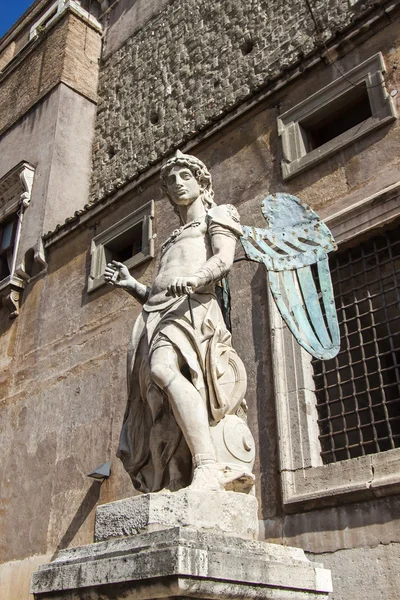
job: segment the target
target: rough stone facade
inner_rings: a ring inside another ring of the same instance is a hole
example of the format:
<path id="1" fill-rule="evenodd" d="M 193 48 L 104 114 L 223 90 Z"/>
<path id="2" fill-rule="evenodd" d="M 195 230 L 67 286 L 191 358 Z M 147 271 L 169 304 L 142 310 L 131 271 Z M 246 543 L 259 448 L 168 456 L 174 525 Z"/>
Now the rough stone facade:
<path id="1" fill-rule="evenodd" d="M 323 43 L 347 27 L 369 7 L 373 5 L 372 1 L 358 3 L 356 12 L 352 11 L 347 0 L 321 1 L 312 3 L 315 21 L 306 2 L 272 0 L 175 0 L 133 36 L 102 65 L 99 89 L 99 102 L 94 156 L 93 199 L 98 199 L 120 187 L 180 144 L 218 119 L 233 108 L 281 76 L 283 72 L 302 62 L 306 56 L 322 50 Z"/>

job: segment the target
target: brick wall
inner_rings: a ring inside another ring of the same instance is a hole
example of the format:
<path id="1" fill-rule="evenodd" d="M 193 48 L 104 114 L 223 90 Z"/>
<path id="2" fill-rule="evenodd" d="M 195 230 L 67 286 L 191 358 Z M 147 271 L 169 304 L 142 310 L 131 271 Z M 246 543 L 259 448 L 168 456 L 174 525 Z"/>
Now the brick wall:
<path id="1" fill-rule="evenodd" d="M 52 30 L 28 55 L 20 64 L 6 72 L 0 82 L 0 132 L 4 131 L 6 127 L 27 111 L 39 98 L 50 90 L 59 80 L 61 76 L 65 43 L 67 30 L 65 20 L 58 23 Z"/>
<path id="2" fill-rule="evenodd" d="M 101 37 L 99 32 L 89 27 L 85 21 L 71 14 L 68 20 L 67 26 L 68 30 L 64 58 L 62 81 L 89 99 L 97 101 L 98 74 L 99 72 L 99 59 L 101 51 Z"/>
<path id="3" fill-rule="evenodd" d="M 175 0 L 103 63 L 100 80 L 92 194 L 92 200 L 100 199 L 134 177 L 171 150 L 259 90 L 286 68 L 313 52 L 320 42 L 316 32 L 316 25 L 305 0 Z M 355 10 L 350 9 L 348 0 L 314 0 L 311 4 L 324 38 L 328 39 L 351 23 L 352 19 L 373 5 L 372 0 L 358 3 Z"/>
<path id="4" fill-rule="evenodd" d="M 24 114 L 39 100 L 58 84 L 62 81 L 93 101 L 97 101 L 98 62 L 101 46 L 100 33 L 89 26 L 71 11 L 67 11 L 57 22 L 54 26 L 25 53 L 21 53 L 20 60 L 16 57 L 16 62 L 0 76 L 0 134 Z"/>

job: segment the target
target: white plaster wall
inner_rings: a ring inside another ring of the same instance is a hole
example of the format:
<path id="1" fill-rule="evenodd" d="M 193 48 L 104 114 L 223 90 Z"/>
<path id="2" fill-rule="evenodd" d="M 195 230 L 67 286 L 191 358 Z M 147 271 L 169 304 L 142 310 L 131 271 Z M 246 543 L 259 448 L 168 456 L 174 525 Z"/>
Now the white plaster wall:
<path id="1" fill-rule="evenodd" d="M 17 262 L 21 261 L 26 249 L 35 246 L 42 235 L 64 221 L 87 203 L 91 168 L 91 155 L 96 105 L 65 85 L 61 83 L 42 101 L 38 104 L 0 138 L 0 178 L 22 160 L 26 160 L 36 167 L 31 204 L 25 214 L 20 247 Z"/>

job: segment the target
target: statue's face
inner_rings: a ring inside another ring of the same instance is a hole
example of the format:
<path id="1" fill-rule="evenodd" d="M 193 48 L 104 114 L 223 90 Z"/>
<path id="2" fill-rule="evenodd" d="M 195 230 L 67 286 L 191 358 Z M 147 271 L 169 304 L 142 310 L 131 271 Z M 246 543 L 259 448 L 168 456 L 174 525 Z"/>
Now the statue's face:
<path id="1" fill-rule="evenodd" d="M 168 194 L 173 203 L 179 206 L 187 206 L 193 203 L 199 196 L 202 190 L 200 185 L 189 168 L 177 165 L 170 170 L 166 180 Z"/>

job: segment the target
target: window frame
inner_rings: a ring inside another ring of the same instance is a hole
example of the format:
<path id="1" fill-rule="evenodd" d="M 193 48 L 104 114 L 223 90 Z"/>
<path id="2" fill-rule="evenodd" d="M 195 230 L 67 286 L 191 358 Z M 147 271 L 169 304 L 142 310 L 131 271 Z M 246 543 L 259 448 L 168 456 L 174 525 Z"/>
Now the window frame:
<path id="1" fill-rule="evenodd" d="M 7 256 L 10 250 L 11 252 L 11 266 L 8 267 L 10 272 L 6 277 L 2 278 L 0 277 L 0 282 L 11 275 L 13 271 L 13 264 L 16 252 L 16 248 L 15 248 L 17 240 L 18 224 L 19 219 L 18 212 L 14 212 L 8 217 L 2 221 L 0 221 L 0 260 L 3 260 L 3 256 L 8 264 L 8 258 Z M 9 243 L 7 247 L 3 248 L 3 236 L 7 226 L 7 225 L 12 224 L 12 229 Z"/>
<path id="2" fill-rule="evenodd" d="M 74 0 L 55 0 L 48 10 L 39 17 L 30 28 L 29 33 L 29 41 L 37 38 L 41 30 L 45 30 L 53 25 L 54 22 L 58 19 L 60 15 L 70 8 L 74 9 L 79 14 L 89 21 L 102 29 L 101 25 L 89 12 L 82 8 L 80 4 Z"/>
<path id="3" fill-rule="evenodd" d="M 323 506 L 328 506 L 400 493 L 400 448 L 323 465 L 320 453 L 319 435 L 311 356 L 298 345 L 281 318 L 270 293 L 269 309 L 270 313 L 275 398 L 276 400 L 280 471 L 284 512 L 288 513 L 301 511 Z M 374 235 L 379 228 L 400 217 L 400 181 L 373 195 L 326 218 L 325 222 L 330 228 L 339 246 L 355 238 Z"/>
<path id="4" fill-rule="evenodd" d="M 91 263 L 90 272 L 88 280 L 88 292 L 91 293 L 106 284 L 104 277 L 104 270 L 107 263 L 106 252 L 108 244 L 115 241 L 129 230 L 142 222 L 142 247 L 141 251 L 122 263 L 130 270 L 150 260 L 154 257 L 154 243 L 152 222 L 154 218 L 154 201 L 152 200 L 133 212 L 93 238 L 91 245 Z"/>
<path id="5" fill-rule="evenodd" d="M 22 229 L 22 224 L 24 213 L 30 204 L 35 171 L 35 167 L 26 161 L 22 161 L 7 173 L 0 180 L 0 223 L 6 223 L 13 215 L 17 215 L 16 227 L 11 268 L 8 276 L 0 280 L 0 298 L 2 302 L 8 309 L 10 313 L 10 318 L 15 318 L 19 313 L 19 305 L 20 295 L 25 287 L 25 282 L 17 275 L 17 257 L 19 252 Z"/>
<path id="6" fill-rule="evenodd" d="M 371 132 L 395 120 L 397 116 L 393 100 L 385 87 L 383 75 L 386 71 L 383 55 L 379 52 L 335 80 L 303 101 L 279 116 L 277 120 L 278 130 L 282 143 L 283 158 L 281 164 L 283 180 L 287 180 L 307 170 Z M 352 89 L 353 85 L 366 84 L 372 116 L 318 147 L 308 152 L 304 140 L 301 123 L 311 118 L 324 107 L 342 98 Z"/>

